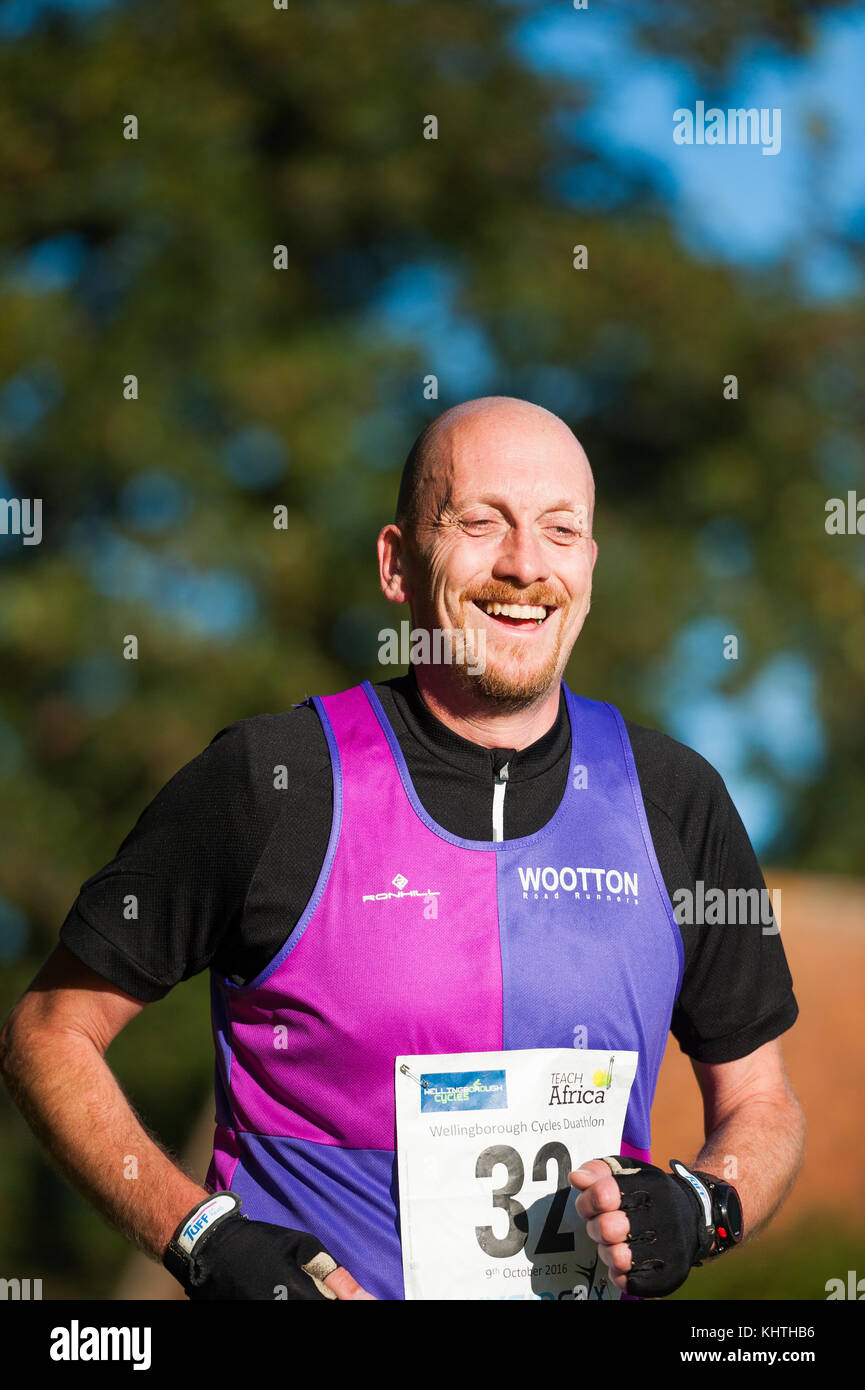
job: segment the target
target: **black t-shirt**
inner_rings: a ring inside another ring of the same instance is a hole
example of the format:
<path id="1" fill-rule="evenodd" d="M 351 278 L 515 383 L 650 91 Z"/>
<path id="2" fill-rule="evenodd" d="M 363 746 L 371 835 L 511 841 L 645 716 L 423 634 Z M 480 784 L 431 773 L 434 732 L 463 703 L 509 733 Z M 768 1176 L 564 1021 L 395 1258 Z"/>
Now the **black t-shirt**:
<path id="1" fill-rule="evenodd" d="M 147 1003 L 163 997 L 176 984 L 210 967 L 240 984 L 252 979 L 275 957 L 307 906 L 324 860 L 331 827 L 333 791 L 329 751 L 318 715 L 308 704 L 239 721 L 220 731 L 206 749 L 178 772 L 151 801 L 111 862 L 85 882 L 59 933 L 64 946 L 121 990 Z M 563 691 L 556 723 L 542 738 L 520 751 L 483 748 L 447 729 L 427 708 L 410 673 L 374 686 L 403 751 L 418 796 L 431 817 L 455 836 L 492 841 L 493 775 L 508 761 L 503 827 L 505 840 L 533 834 L 551 819 L 565 791 L 570 755 L 570 728 Z M 750 925 L 681 925 L 685 971 L 670 1027 L 682 1050 L 696 1060 L 715 1063 L 741 1058 L 788 1029 L 799 1014 L 780 937 L 753 918 Z M 696 752 L 659 732 L 626 721 L 653 842 L 670 900 L 682 888 L 765 890 L 764 878 L 743 825 L 718 772 Z"/>

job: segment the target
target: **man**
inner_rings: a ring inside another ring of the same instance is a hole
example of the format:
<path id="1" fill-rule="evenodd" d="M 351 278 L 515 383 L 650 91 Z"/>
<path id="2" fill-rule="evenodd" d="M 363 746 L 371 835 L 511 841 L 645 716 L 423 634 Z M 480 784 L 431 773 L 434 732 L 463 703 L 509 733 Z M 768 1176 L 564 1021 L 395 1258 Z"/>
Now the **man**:
<path id="1" fill-rule="evenodd" d="M 175 1272 L 192 1298 L 403 1298 L 394 1130 L 394 1067 L 397 1057 L 570 1047 L 582 1028 L 586 1047 L 638 1055 L 620 1145 L 570 1173 L 576 1207 L 617 1291 L 662 1296 L 681 1284 L 690 1268 L 738 1239 L 737 1191 L 747 1236 L 764 1226 L 790 1188 L 803 1152 L 803 1115 L 785 1077 L 779 1038 L 798 1016 L 781 942 L 758 925 L 718 928 L 676 923 L 670 899 L 679 887 L 763 888 L 762 874 L 719 775 L 694 752 L 566 689 L 562 674 L 589 609 L 597 546 L 591 535 L 594 483 L 583 449 L 562 420 L 527 402 L 498 396 L 467 402 L 440 415 L 416 441 L 403 472 L 395 520 L 378 540 L 381 587 L 389 601 L 409 604 L 414 628 L 460 634 L 484 662 L 417 665 L 407 676 L 230 725 L 153 800 L 111 864 L 83 885 L 55 952 L 3 1028 L 4 1076 L 31 1124 L 72 1179 L 122 1231 Z M 183 1175 L 139 1124 L 103 1059 L 110 1040 L 143 1006 L 209 965 L 218 1081 L 214 1156 L 204 1189 Z M 649 1112 L 669 1028 L 692 1060 L 704 1101 L 705 1141 L 692 1167 L 673 1174 L 650 1164 Z M 536 865 L 580 865 L 564 893 L 528 889 Z M 124 1181 L 124 1155 L 138 1156 L 138 1180 Z M 722 1178 L 735 1158 L 736 1192 Z"/>

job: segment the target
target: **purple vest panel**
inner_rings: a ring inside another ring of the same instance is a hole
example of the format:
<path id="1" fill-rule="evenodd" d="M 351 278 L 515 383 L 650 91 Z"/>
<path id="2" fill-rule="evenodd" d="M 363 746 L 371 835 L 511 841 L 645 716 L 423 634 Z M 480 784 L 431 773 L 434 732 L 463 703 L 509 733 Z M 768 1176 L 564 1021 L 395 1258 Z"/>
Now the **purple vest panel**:
<path id="1" fill-rule="evenodd" d="M 394 1059 L 398 1055 L 567 1047 L 636 1050 L 640 1056 L 624 1128 L 622 1152 L 649 1159 L 650 1110 L 684 962 L 681 938 L 652 844 L 627 732 L 616 708 L 565 692 L 572 734 L 567 788 L 553 819 L 534 835 L 501 842 L 463 840 L 434 823 L 416 797 L 401 750 L 372 686 L 366 683 L 312 702 L 322 720 L 333 767 L 334 807 L 330 842 L 311 901 L 277 957 L 245 987 L 212 974 L 217 1126 L 207 1188 L 238 1192 L 247 1216 L 314 1232 L 370 1293 L 387 1300 L 404 1298 L 396 1189 Z"/>

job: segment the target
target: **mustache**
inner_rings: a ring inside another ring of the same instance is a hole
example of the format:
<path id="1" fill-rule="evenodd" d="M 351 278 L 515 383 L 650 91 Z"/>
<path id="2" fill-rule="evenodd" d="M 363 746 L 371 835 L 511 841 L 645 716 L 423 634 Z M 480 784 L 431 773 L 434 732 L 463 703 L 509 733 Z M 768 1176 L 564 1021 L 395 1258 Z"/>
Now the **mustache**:
<path id="1" fill-rule="evenodd" d="M 497 602 L 501 604 L 520 604 L 561 608 L 567 605 L 567 599 L 545 588 L 523 590 L 515 593 L 485 588 L 483 590 L 464 595 L 464 602 Z"/>

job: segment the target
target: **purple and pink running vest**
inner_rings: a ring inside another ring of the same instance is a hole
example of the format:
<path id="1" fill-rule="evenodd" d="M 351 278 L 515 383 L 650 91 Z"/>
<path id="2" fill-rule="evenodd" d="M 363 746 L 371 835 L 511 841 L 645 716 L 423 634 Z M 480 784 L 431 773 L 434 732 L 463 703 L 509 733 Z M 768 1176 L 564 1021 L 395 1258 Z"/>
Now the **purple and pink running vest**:
<path id="1" fill-rule="evenodd" d="M 248 1217 L 314 1233 L 366 1289 L 379 1299 L 403 1299 L 395 1146 L 394 1059 L 399 1055 L 574 1047 L 636 1050 L 640 1055 L 624 1126 L 622 1152 L 650 1160 L 650 1108 L 683 970 L 682 941 L 652 843 L 629 740 L 622 717 L 612 705 L 565 693 L 571 729 L 571 759 L 566 791 L 552 819 L 536 834 L 499 842 L 464 840 L 435 823 L 418 800 L 399 744 L 373 688 L 368 681 L 334 695 L 312 698 L 329 745 L 333 776 L 333 822 L 326 856 L 310 902 L 275 959 L 245 986 L 211 974 L 216 1051 L 216 1131 L 207 1187 L 237 1192 Z"/>

